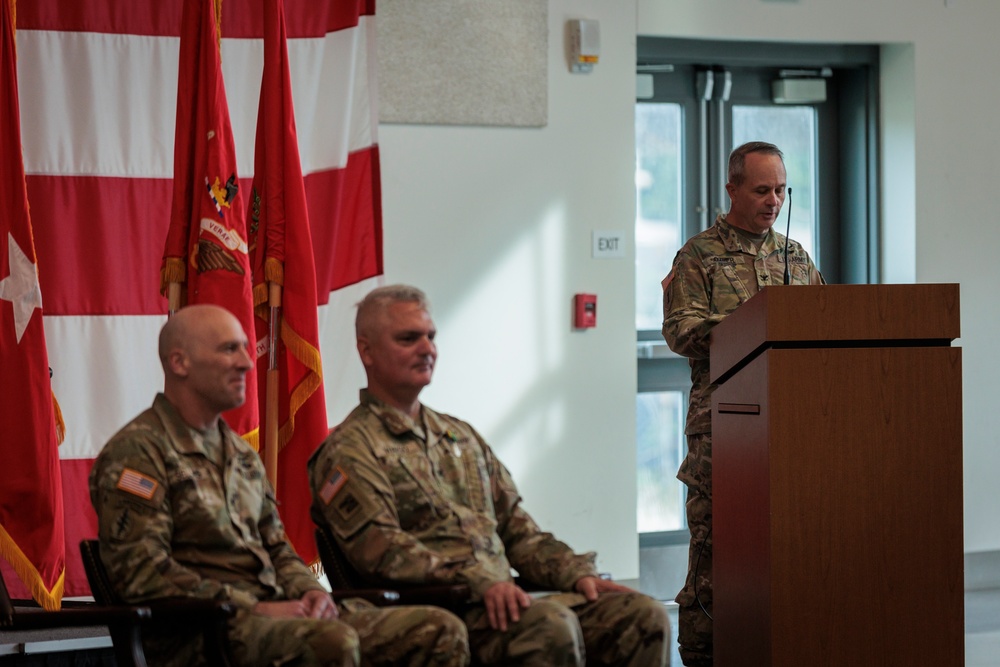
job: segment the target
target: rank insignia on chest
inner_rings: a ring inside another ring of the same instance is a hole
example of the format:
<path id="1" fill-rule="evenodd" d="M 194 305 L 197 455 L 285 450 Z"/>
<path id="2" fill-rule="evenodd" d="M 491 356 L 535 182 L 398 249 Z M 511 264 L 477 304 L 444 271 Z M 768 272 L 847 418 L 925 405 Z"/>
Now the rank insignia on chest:
<path id="1" fill-rule="evenodd" d="M 157 481 L 137 471 L 130 468 L 124 468 L 116 485 L 118 489 L 147 500 L 152 499 L 158 487 Z"/>
<path id="2" fill-rule="evenodd" d="M 325 504 L 329 505 L 332 500 L 348 480 L 348 475 L 338 466 L 336 466 L 328 479 L 320 490 L 319 495 Z"/>
<path id="3" fill-rule="evenodd" d="M 459 436 L 451 430 L 446 430 L 443 434 L 443 438 L 451 443 L 451 451 L 455 457 L 462 457 L 462 450 L 458 443 L 459 441 Z"/>

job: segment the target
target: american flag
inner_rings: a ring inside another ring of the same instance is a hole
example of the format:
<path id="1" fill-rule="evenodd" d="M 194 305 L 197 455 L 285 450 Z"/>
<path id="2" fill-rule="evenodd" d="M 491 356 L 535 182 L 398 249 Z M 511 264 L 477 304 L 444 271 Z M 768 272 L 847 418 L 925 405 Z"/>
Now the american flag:
<path id="1" fill-rule="evenodd" d="M 338 466 L 321 489 L 319 494 L 324 503 L 328 505 L 337 493 L 347 481 L 348 477 Z"/>
<path id="2" fill-rule="evenodd" d="M 155 480 L 132 469 L 128 468 L 124 468 L 116 485 L 117 488 L 148 500 L 154 497 L 158 484 Z"/>
<path id="3" fill-rule="evenodd" d="M 45 309 L 44 322 L 53 380 L 68 430 L 60 450 L 67 532 L 66 596 L 90 594 L 75 545 L 97 533 L 86 480 L 98 450 L 121 426 L 150 405 L 163 382 L 155 345 L 167 309 L 159 290 L 159 269 L 170 210 L 181 0 L 34 0 L 17 4 L 18 67 L 24 158 Z M 328 418 L 336 424 L 355 403 L 365 377 L 353 347 L 353 304 L 378 282 L 382 269 L 381 226 L 375 82 L 375 0 L 285 0 L 295 113 L 316 261 L 320 334 Z M 262 0 L 227 0 L 223 3 L 222 60 L 242 189 L 249 193 L 263 58 Z"/>

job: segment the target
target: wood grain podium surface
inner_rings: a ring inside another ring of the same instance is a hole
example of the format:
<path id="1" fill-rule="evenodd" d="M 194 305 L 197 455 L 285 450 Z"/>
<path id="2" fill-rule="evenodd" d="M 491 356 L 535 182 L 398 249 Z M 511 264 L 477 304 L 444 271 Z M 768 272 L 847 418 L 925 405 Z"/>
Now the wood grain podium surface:
<path id="1" fill-rule="evenodd" d="M 825 346 L 836 342 L 891 341 L 910 342 L 924 340 L 952 341 L 960 336 L 959 289 L 958 284 L 906 284 L 902 285 L 816 285 L 770 286 L 765 288 L 717 325 L 712 332 L 711 378 L 714 382 L 768 344 L 822 342 Z"/>
<path id="2" fill-rule="evenodd" d="M 947 345 L 948 337 L 958 335 L 957 286 L 860 286 L 861 292 L 888 289 L 892 294 L 854 293 L 843 286 L 768 288 L 763 309 L 751 312 L 733 341 L 750 359 L 717 388 L 713 397 L 713 500 L 715 663 L 718 667 L 777 667 L 963 665 L 964 655 L 961 349 Z M 919 296 L 908 307 L 903 297 Z M 789 340 L 809 343 L 782 347 Z"/>

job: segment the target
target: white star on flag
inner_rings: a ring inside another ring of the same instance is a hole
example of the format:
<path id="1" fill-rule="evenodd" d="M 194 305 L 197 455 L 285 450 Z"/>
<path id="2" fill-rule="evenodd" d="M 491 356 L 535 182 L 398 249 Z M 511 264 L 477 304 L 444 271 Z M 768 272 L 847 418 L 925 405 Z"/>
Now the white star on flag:
<path id="1" fill-rule="evenodd" d="M 8 231 L 10 275 L 0 281 L 0 299 L 10 301 L 13 306 L 16 336 L 18 344 L 33 314 L 34 309 L 42 307 L 41 293 L 36 266 L 21 249 L 12 236 Z"/>

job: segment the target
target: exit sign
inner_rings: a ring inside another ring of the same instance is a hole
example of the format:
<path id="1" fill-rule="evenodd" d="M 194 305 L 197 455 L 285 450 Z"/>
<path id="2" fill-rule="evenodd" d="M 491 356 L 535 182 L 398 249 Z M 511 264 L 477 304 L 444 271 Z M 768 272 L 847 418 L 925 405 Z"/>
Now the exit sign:
<path id="1" fill-rule="evenodd" d="M 601 259 L 616 258 L 623 258 L 626 256 L 625 245 L 625 236 L 624 232 L 616 231 L 593 231 L 593 248 L 592 257 Z"/>

